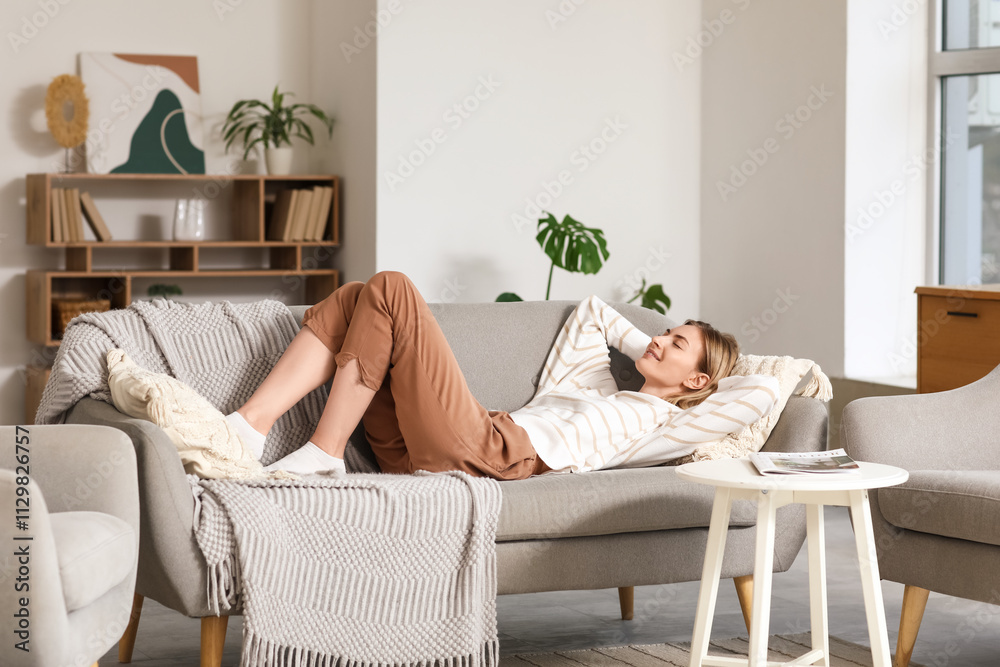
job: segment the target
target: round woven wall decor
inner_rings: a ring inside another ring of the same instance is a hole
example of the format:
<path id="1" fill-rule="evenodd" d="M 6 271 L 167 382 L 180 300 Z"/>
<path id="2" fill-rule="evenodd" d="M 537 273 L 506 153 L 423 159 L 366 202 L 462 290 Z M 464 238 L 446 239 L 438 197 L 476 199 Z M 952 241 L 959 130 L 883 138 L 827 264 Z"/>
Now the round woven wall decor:
<path id="1" fill-rule="evenodd" d="M 48 129 L 59 145 L 65 148 L 74 148 L 85 141 L 88 127 L 89 113 L 89 103 L 84 91 L 84 85 L 80 77 L 64 74 L 54 78 L 48 88 L 45 103 L 45 110 Z M 67 120 L 63 112 L 67 101 L 72 105 L 72 117 Z"/>

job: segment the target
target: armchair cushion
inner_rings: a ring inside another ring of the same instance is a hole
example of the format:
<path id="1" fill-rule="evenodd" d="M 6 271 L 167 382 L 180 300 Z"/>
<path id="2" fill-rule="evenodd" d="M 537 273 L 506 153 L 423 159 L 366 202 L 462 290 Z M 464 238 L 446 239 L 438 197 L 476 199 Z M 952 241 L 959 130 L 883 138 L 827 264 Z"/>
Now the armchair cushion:
<path id="1" fill-rule="evenodd" d="M 1000 546 L 1000 471 L 924 471 L 910 471 L 909 480 L 903 485 L 878 490 L 878 499 L 882 514 L 886 520 L 897 527 L 920 532 Z"/>
<path id="2" fill-rule="evenodd" d="M 88 606 L 123 581 L 132 571 L 138 546 L 135 533 L 129 524 L 121 519 L 106 513 L 89 511 L 75 511 L 51 514 L 49 518 L 53 536 L 67 613 Z"/>

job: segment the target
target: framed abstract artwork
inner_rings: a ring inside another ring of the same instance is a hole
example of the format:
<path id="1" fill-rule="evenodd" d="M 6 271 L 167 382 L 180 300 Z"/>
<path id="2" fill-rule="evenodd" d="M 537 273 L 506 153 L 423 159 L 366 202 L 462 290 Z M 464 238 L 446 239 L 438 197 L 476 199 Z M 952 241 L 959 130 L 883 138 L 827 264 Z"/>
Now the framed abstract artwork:
<path id="1" fill-rule="evenodd" d="M 156 173 L 205 174 L 205 160 L 197 56 L 100 53 L 80 53 L 79 68 L 90 102 L 90 121 L 86 147 L 88 170 L 92 173 Z"/>

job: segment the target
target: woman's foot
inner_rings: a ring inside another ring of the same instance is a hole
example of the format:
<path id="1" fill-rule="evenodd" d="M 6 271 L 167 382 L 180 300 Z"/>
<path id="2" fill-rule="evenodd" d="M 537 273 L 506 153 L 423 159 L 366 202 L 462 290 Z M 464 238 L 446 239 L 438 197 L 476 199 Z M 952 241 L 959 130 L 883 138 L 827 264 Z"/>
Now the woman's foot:
<path id="1" fill-rule="evenodd" d="M 229 423 L 237 432 L 256 460 L 260 460 L 263 454 L 266 434 L 262 434 L 252 427 L 239 412 L 234 412 L 226 416 L 226 419 Z"/>
<path id="2" fill-rule="evenodd" d="M 268 472 L 279 470 L 301 475 L 306 475 L 328 470 L 338 470 L 346 473 L 346 467 L 343 459 L 330 455 L 309 440 L 305 445 L 288 455 L 264 468 Z"/>

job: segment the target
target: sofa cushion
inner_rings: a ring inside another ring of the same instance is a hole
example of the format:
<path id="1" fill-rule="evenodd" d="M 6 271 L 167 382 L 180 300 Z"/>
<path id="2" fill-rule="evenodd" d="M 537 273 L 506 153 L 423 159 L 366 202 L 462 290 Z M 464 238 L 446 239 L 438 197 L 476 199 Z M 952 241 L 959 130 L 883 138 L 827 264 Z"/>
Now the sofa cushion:
<path id="1" fill-rule="evenodd" d="M 99 512 L 87 511 L 74 511 L 50 514 L 49 518 L 54 540 L 67 613 L 88 606 L 121 582 L 130 574 L 135 563 L 137 554 L 137 542 L 135 533 L 129 524 L 115 516 Z"/>
<path id="2" fill-rule="evenodd" d="M 496 538 L 497 542 L 601 535 L 709 526 L 714 495 L 714 487 L 686 482 L 677 478 L 674 468 L 654 467 L 648 468 L 600 470 L 583 474 L 549 473 L 525 479 L 500 483 L 503 497 Z M 748 501 L 734 501 L 730 521 L 730 526 L 750 526 L 756 523 L 756 506 Z"/>
<path id="3" fill-rule="evenodd" d="M 178 450 L 185 472 L 209 479 L 223 478 L 244 479 L 260 477 L 265 474 L 262 467 L 223 414 L 206 399 L 185 383 L 168 375 L 151 371 L 138 365 L 122 350 L 114 349 L 107 352 L 108 380 L 112 402 L 118 410 L 129 416 L 150 421 L 163 429 Z"/>
<path id="4" fill-rule="evenodd" d="M 920 532 L 1000 546 L 1000 471 L 911 471 L 908 481 L 902 485 L 878 490 L 878 504 L 885 519 L 897 527 Z"/>

